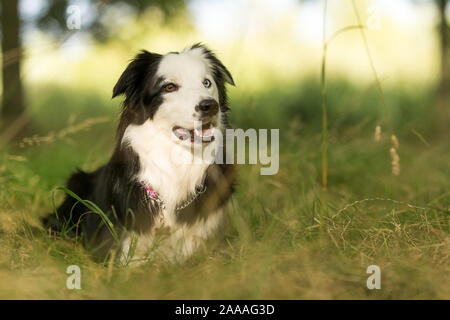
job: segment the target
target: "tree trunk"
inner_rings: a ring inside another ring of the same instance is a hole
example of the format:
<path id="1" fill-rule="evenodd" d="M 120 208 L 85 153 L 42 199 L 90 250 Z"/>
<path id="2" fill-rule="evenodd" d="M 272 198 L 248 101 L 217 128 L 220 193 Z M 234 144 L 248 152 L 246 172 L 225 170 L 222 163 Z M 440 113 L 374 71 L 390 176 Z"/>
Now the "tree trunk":
<path id="1" fill-rule="evenodd" d="M 440 36 L 441 58 L 441 90 L 448 91 L 450 84 L 450 49 L 449 44 L 450 40 L 449 35 L 449 26 L 447 22 L 445 12 L 446 14 L 446 8 L 449 0 L 439 0 L 440 30 Z"/>
<path id="2" fill-rule="evenodd" d="M 18 5 L 19 0 L 1 0 L 1 16 L 0 20 L 2 33 L 2 81 L 3 85 L 2 104 L 1 116 L 4 124 L 7 125 L 21 118 L 25 110 L 23 95 L 23 88 L 20 74 L 21 54 L 22 52 L 20 42 L 20 21 Z"/>
<path id="3" fill-rule="evenodd" d="M 438 105 L 437 115 L 438 121 L 438 128 L 446 132 L 447 132 L 450 121 L 450 31 L 448 22 L 447 22 L 445 13 L 448 6 L 448 0 L 437 0 L 439 8 L 439 14 L 440 20 L 439 24 L 440 38 L 441 62 L 441 71 L 439 88 Z"/>

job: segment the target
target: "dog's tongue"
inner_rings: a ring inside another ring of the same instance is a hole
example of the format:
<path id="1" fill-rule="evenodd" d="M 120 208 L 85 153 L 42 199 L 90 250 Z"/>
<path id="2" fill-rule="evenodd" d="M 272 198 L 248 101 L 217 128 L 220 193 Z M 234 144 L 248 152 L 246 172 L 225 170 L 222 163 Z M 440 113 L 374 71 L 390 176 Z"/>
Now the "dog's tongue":
<path id="1" fill-rule="evenodd" d="M 185 136 L 190 134 L 190 131 L 187 129 L 180 127 L 178 127 L 175 131 L 181 136 Z"/>

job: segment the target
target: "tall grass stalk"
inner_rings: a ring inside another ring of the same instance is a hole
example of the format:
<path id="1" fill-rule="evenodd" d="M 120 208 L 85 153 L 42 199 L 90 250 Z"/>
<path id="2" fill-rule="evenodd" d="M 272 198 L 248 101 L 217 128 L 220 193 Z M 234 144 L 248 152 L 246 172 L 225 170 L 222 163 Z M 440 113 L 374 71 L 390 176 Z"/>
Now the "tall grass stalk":
<path id="1" fill-rule="evenodd" d="M 327 50 L 328 44 L 326 40 L 326 24 L 327 4 L 327 0 L 324 0 L 323 17 L 323 48 L 321 70 L 321 84 L 322 106 L 322 188 L 326 191 L 328 182 L 327 179 L 328 162 L 327 155 L 328 144 L 327 125 L 327 105 L 326 82 L 326 62 Z"/>
<path id="2" fill-rule="evenodd" d="M 328 1 L 324 0 L 323 11 L 323 28 L 321 74 L 322 117 L 322 142 L 321 149 L 322 169 L 321 167 L 322 177 L 321 181 L 323 191 L 326 191 L 328 186 L 328 132 L 327 128 L 328 124 L 327 113 L 327 101 L 326 78 L 326 64 L 327 52 L 330 42 L 336 38 L 340 34 L 350 30 L 360 29 L 361 34 L 370 65 L 375 81 L 379 96 L 381 101 L 382 111 L 384 115 L 385 122 L 390 132 L 393 151 L 391 151 L 392 163 L 392 171 L 394 175 L 399 175 L 399 158 L 396 151 L 398 148 L 398 140 L 394 132 L 390 119 L 379 77 L 374 64 L 369 47 L 367 37 L 358 11 L 356 5 L 355 0 L 352 0 L 352 5 L 357 21 L 357 25 L 352 25 L 344 27 L 338 30 L 327 40 L 326 30 L 327 22 L 327 9 Z M 326 206 L 326 196 L 323 194 L 322 203 L 322 207 Z"/>
<path id="3" fill-rule="evenodd" d="M 356 29 L 362 29 L 363 27 L 360 22 L 358 25 L 352 25 L 344 27 L 340 29 L 333 33 L 331 37 L 327 40 L 326 30 L 327 22 L 326 16 L 327 14 L 327 0 L 324 0 L 323 17 L 323 28 L 322 51 L 321 74 L 321 85 L 322 107 L 322 171 L 322 186 L 323 190 L 326 190 L 328 185 L 328 177 L 327 179 L 328 171 L 328 133 L 327 128 L 328 124 L 327 113 L 327 102 L 326 79 L 326 66 L 327 50 L 330 43 L 339 35 L 344 32 Z"/>
<path id="4" fill-rule="evenodd" d="M 363 41 L 368 58 L 370 65 L 375 81 L 378 93 L 380 98 L 384 116 L 386 124 L 390 131 L 391 135 L 394 135 L 393 127 L 392 127 L 383 92 L 380 80 L 373 61 L 368 42 L 365 32 L 364 28 L 361 28 L 360 30 Z M 352 5 L 358 25 L 362 25 L 360 16 L 354 0 L 352 0 Z"/>
<path id="5" fill-rule="evenodd" d="M 392 147 L 390 148 L 390 152 L 392 160 L 392 173 L 396 176 L 400 174 L 400 159 L 397 153 L 397 150 L 399 146 L 398 141 L 393 129 L 386 104 L 383 91 L 381 86 L 381 82 L 378 76 L 371 54 L 366 34 L 364 28 L 361 28 L 360 30 L 363 41 L 370 65 L 375 81 L 377 88 L 378 94 L 380 98 L 384 116 L 386 124 L 390 132 L 391 137 L 391 141 Z M 352 5 L 355 15 L 358 24 L 361 25 L 361 19 L 356 5 L 355 0 L 352 0 Z"/>

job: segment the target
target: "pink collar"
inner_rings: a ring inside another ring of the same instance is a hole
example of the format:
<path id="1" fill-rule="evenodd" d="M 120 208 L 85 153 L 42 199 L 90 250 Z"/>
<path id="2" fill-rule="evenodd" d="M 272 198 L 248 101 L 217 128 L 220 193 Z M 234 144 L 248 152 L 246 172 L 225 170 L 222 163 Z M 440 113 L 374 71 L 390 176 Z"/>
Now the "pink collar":
<path id="1" fill-rule="evenodd" d="M 140 183 L 144 189 L 145 189 L 147 194 L 150 199 L 155 200 L 159 200 L 159 197 L 155 191 L 149 187 L 142 181 Z"/>
<path id="2" fill-rule="evenodd" d="M 176 211 L 180 211 L 185 208 L 190 204 L 200 195 L 206 191 L 207 187 L 205 183 L 203 183 L 203 184 L 197 187 L 195 192 L 192 196 L 176 207 Z M 143 187 L 146 192 L 146 194 L 150 200 L 152 200 L 159 204 L 162 209 L 165 209 L 165 204 L 163 200 L 159 197 L 157 193 L 142 181 L 140 181 L 141 186 Z"/>

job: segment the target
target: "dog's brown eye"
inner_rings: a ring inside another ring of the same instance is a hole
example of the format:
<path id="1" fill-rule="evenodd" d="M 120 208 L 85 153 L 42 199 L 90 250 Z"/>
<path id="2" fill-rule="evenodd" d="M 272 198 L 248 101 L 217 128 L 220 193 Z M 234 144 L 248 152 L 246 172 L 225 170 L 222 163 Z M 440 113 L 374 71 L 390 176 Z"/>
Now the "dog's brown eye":
<path id="1" fill-rule="evenodd" d="M 172 92 L 177 90 L 177 86 L 175 84 L 171 83 L 168 84 L 164 86 L 164 90 L 167 92 Z"/>

